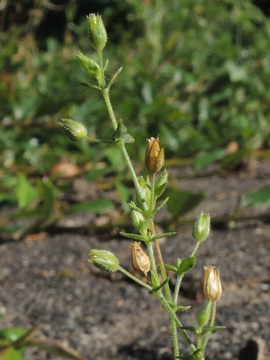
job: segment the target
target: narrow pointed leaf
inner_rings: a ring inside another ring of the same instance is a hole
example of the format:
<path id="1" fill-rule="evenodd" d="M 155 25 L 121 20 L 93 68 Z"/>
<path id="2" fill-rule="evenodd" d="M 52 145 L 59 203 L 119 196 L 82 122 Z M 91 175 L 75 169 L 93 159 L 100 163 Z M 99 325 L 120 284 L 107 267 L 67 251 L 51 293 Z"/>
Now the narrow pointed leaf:
<path id="1" fill-rule="evenodd" d="M 142 235 L 130 233 L 121 232 L 119 233 L 125 237 L 135 240 L 143 241 L 144 243 L 145 239 Z"/>
<path id="2" fill-rule="evenodd" d="M 169 279 L 169 277 L 167 277 L 162 283 L 162 284 L 157 287 L 153 288 L 150 292 L 151 293 L 155 293 L 159 291 L 168 283 Z"/>
<path id="3" fill-rule="evenodd" d="M 177 268 L 174 266 L 167 264 L 165 264 L 165 269 L 168 270 L 172 271 L 177 272 Z"/>
<path id="4" fill-rule="evenodd" d="M 151 238 L 151 241 L 153 241 L 157 239 L 163 238 L 175 235 L 178 233 L 176 232 L 167 232 L 169 233 L 165 233 L 154 236 Z"/>
<path id="5" fill-rule="evenodd" d="M 207 328 L 203 329 L 202 334 L 203 335 L 208 332 L 214 332 L 212 331 L 222 330 L 226 328 L 225 326 L 208 326 L 210 327 L 205 327 Z"/>
<path id="6" fill-rule="evenodd" d="M 175 311 L 177 312 L 178 311 L 186 311 L 190 309 L 192 307 L 190 306 L 178 306 Z"/>

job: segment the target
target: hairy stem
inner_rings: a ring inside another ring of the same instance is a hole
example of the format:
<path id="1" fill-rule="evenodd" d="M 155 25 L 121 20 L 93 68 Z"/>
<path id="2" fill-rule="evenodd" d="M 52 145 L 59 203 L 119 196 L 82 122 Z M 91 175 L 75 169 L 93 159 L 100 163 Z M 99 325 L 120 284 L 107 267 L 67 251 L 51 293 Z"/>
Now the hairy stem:
<path id="1" fill-rule="evenodd" d="M 129 272 L 125 269 L 119 265 L 118 269 L 123 273 L 134 281 L 141 285 L 142 286 L 146 288 L 150 291 L 152 290 L 152 287 L 146 283 L 136 277 Z"/>
<path id="2" fill-rule="evenodd" d="M 216 303 L 215 300 L 212 304 L 212 312 L 211 316 L 210 327 L 214 326 L 215 319 L 216 313 Z M 206 348 L 207 344 L 210 337 L 211 332 L 207 332 L 207 334 L 202 347 L 203 353 L 204 355 Z M 203 358 L 203 356 L 201 360 L 205 359 Z"/>

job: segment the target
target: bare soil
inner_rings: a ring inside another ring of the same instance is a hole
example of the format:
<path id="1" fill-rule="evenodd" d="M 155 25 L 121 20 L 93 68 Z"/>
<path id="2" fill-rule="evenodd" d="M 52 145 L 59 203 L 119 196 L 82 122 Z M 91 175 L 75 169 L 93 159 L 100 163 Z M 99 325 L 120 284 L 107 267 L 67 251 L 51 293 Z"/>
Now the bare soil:
<path id="1" fill-rule="evenodd" d="M 131 271 L 129 241 L 117 237 L 105 239 L 99 236 L 74 235 L 68 233 L 46 236 L 38 240 L 3 243 L 0 247 L 0 282 L 1 286 L 0 299 L 0 310 L 5 314 L 0 327 L 20 327 L 29 328 L 33 325 L 39 324 L 37 336 L 57 339 L 79 351 L 86 359 L 105 360 L 113 359 L 122 360 L 173 360 L 168 314 L 160 307 L 159 300 L 118 272 L 111 274 L 103 273 L 89 264 L 86 257 L 92 248 L 100 248 L 113 251 L 119 259 L 122 266 Z M 181 314 L 181 320 L 184 325 L 196 325 L 196 317 L 204 302 L 202 290 L 203 266 L 220 265 L 223 293 L 217 305 L 217 313 L 216 324 L 226 326 L 225 330 L 214 332 L 210 339 L 206 360 L 265 360 L 270 358 L 269 344 L 270 340 L 270 222 L 259 219 L 239 222 L 231 221 L 222 228 L 213 227 L 210 236 L 201 246 L 198 252 L 196 267 L 184 278 L 179 305 L 193 305 L 190 310 Z M 172 169 L 170 178 L 182 189 L 205 191 L 207 198 L 198 208 L 188 214 L 189 218 L 196 217 L 200 211 L 209 212 L 213 218 L 226 216 L 237 208 L 240 195 L 258 189 L 269 183 L 270 163 L 257 162 L 255 169 L 235 174 L 205 175 L 200 177 L 190 177 L 192 170 Z M 188 257 L 194 244 L 192 237 L 192 226 L 178 226 L 176 236 L 162 241 L 161 246 L 166 263 L 174 263 L 178 257 L 183 258 Z M 31 348 L 26 350 L 25 360 L 62 359 L 55 355 L 51 355 Z M 240 211 L 245 215 L 258 215 L 270 211 L 270 204 Z M 185 344 L 181 339 L 180 346 L 184 353 L 189 352 Z M 174 277 L 170 283 L 173 288 Z"/>

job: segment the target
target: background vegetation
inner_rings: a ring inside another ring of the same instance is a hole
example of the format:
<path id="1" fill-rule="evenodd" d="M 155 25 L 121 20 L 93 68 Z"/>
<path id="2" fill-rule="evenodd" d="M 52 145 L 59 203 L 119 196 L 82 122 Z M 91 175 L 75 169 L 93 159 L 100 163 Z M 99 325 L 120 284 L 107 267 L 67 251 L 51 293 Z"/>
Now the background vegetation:
<path id="1" fill-rule="evenodd" d="M 87 39 L 85 14 L 98 11 L 102 14 L 109 36 L 107 55 L 111 74 L 121 65 L 123 69 L 111 94 L 117 115 L 123 119 L 137 143 L 128 146 L 132 157 L 139 161 L 143 159 L 147 137 L 159 135 L 166 148 L 166 159 L 192 159 L 195 169 L 201 169 L 216 161 L 223 167 L 233 169 L 256 150 L 265 150 L 269 149 L 270 129 L 269 93 L 270 77 L 270 56 L 268 50 L 270 42 L 270 31 L 269 10 L 262 1 L 254 4 L 249 0 L 229 0 L 210 2 L 206 0 L 137 1 L 132 0 L 48 2 L 7 0 L 1 2 L 0 29 L 1 48 L 0 57 L 1 78 L 0 87 L 0 228 L 4 234 L 20 237 L 39 228 L 50 226 L 72 211 L 88 209 L 98 213 L 115 206 L 111 200 L 96 199 L 78 206 L 72 199 L 72 177 L 83 175 L 90 181 L 98 179 L 109 188 L 110 174 L 117 172 L 120 202 L 129 197 L 125 167 L 115 147 L 100 151 L 100 146 L 90 146 L 86 143 L 72 143 L 64 137 L 56 124 L 60 117 L 75 119 L 84 123 L 92 137 L 110 137 L 112 133 L 107 114 L 101 98 L 95 92 L 80 85 L 85 78 L 75 57 L 79 50 L 92 56 L 93 52 Z M 31 218 L 30 226 L 21 221 L 26 218 Z M 257 5 L 265 6 L 264 13 Z"/>

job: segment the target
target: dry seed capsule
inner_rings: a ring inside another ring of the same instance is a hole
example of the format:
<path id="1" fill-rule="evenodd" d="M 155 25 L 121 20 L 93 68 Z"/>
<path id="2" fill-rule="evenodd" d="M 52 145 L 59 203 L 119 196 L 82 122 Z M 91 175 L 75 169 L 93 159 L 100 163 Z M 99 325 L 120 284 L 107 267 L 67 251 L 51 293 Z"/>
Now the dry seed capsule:
<path id="1" fill-rule="evenodd" d="M 146 253 L 142 250 L 140 243 L 135 241 L 133 245 L 132 243 L 130 246 L 131 249 L 132 263 L 134 269 L 137 270 L 141 271 L 147 278 L 147 274 L 149 271 L 151 266 L 150 264 L 150 260 Z"/>
<path id="2" fill-rule="evenodd" d="M 214 265 L 209 267 L 204 267 L 205 272 L 204 281 L 204 294 L 207 299 L 213 301 L 213 302 L 218 301 L 220 297 L 222 292 L 222 288 L 220 279 L 219 274 L 219 269 L 215 270 L 215 269 Z"/>
<path id="3" fill-rule="evenodd" d="M 148 147 L 146 151 L 145 158 L 145 164 L 148 171 L 154 173 L 160 171 L 164 164 L 164 147 L 160 148 L 159 141 L 159 137 L 155 138 L 151 137 L 150 139 L 147 139 L 148 143 Z"/>

